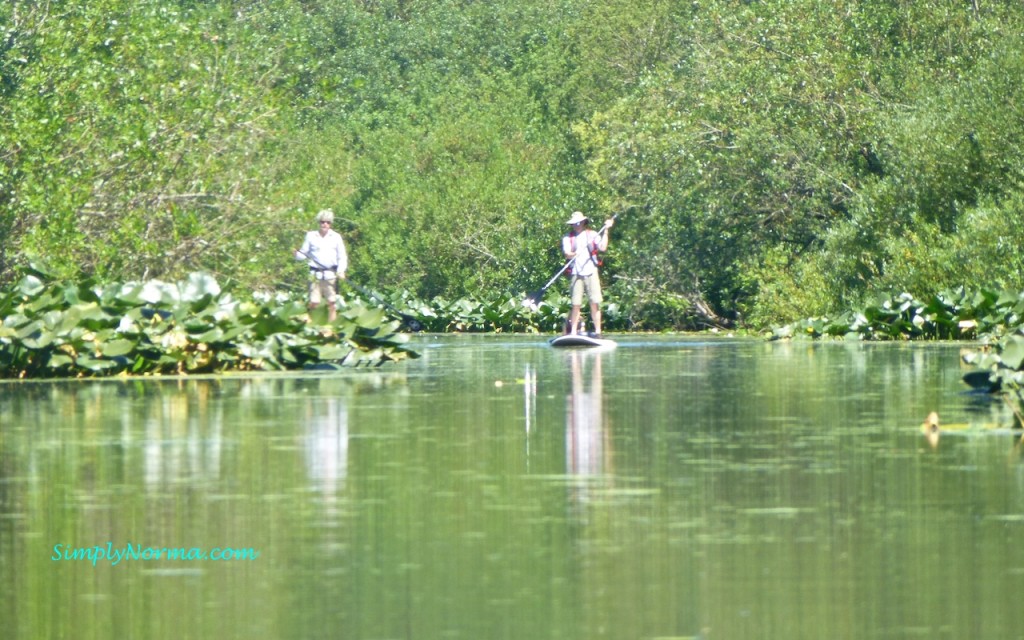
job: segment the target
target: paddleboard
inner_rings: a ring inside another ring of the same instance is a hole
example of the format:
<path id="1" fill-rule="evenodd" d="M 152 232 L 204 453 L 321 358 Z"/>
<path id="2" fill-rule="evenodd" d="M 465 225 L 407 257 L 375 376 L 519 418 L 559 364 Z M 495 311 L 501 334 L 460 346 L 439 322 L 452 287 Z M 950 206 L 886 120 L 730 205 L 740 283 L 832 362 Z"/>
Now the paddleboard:
<path id="1" fill-rule="evenodd" d="M 600 347 L 611 348 L 617 346 L 617 343 L 613 340 L 608 339 L 596 338 L 583 334 L 575 335 L 562 335 L 550 340 L 549 344 L 554 347 Z"/>

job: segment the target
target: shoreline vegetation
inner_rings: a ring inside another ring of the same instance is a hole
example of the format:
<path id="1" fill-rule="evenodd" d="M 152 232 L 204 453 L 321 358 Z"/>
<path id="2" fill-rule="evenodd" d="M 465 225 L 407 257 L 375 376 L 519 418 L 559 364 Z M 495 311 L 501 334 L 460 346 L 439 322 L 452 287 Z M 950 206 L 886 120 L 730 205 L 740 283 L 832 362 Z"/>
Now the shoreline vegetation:
<path id="1" fill-rule="evenodd" d="M 55 378 L 130 375 L 208 374 L 242 371 L 326 370 L 344 367 L 377 366 L 419 355 L 407 348 L 408 337 L 398 331 L 398 323 L 387 318 L 381 309 L 354 304 L 344 309 L 333 324 L 308 314 L 302 302 L 267 297 L 241 301 L 225 290 L 210 275 L 195 273 L 178 282 L 151 281 L 104 284 L 88 281 L 73 284 L 47 283 L 36 274 L 26 275 L 14 288 L 0 292 L 0 378 Z"/>
<path id="2" fill-rule="evenodd" d="M 331 208 L 352 255 L 350 278 L 376 291 L 405 291 L 416 300 L 510 299 L 535 288 L 563 262 L 557 248 L 567 216 L 576 209 L 600 219 L 619 213 L 603 272 L 607 299 L 629 310 L 629 330 L 699 330 L 710 327 L 753 332 L 868 304 L 881 293 L 908 291 L 924 297 L 960 287 L 1024 291 L 1024 84 L 1024 5 L 1003 2 L 762 0 L 750 2 L 651 3 L 517 0 L 500 2 L 303 0 L 222 1 L 104 0 L 89 2 L 11 0 L 0 4 L 0 287 L 15 286 L 29 264 L 43 265 L 59 281 L 177 281 L 201 271 L 241 290 L 301 291 L 305 274 L 290 266 L 293 247 L 321 208 Z"/>
<path id="3" fill-rule="evenodd" d="M 557 246 L 568 214 L 578 209 L 598 220 L 619 213 L 602 272 L 608 331 L 697 331 L 709 328 L 787 338 L 850 335 L 873 339 L 987 339 L 976 361 L 1003 388 L 1017 384 L 1017 326 L 998 291 L 1024 291 L 1024 4 L 1003 2 L 770 0 L 644 3 L 528 0 L 469 3 L 444 0 L 319 1 L 11 0 L 0 4 L 0 291 L 6 291 L 3 376 L 104 374 L 289 367 L 312 362 L 382 362 L 409 356 L 377 302 L 343 291 L 353 305 L 334 337 L 303 319 L 304 271 L 293 264 L 291 252 L 317 210 L 331 208 L 353 259 L 348 276 L 432 331 L 554 331 L 567 301 L 554 289 L 534 316 L 518 303 L 563 262 Z M 196 276 L 222 283 L 232 292 L 257 292 L 244 301 L 211 294 L 247 330 L 224 326 L 214 311 L 157 309 L 116 296 L 149 295 L 159 281 L 182 295 Z M 258 345 L 231 342 L 243 333 Z"/>
<path id="4" fill-rule="evenodd" d="M 177 282 L 160 281 L 100 283 L 91 278 L 73 284 L 59 283 L 38 268 L 31 268 L 16 286 L 0 290 L 0 378 L 48 378 L 126 375 L 195 375 L 250 371 L 327 370 L 344 367 L 379 366 L 419 355 L 408 346 L 407 324 L 430 333 L 557 333 L 568 311 L 568 299 L 554 292 L 534 307 L 521 304 L 522 297 L 483 301 L 466 299 L 421 301 L 406 292 L 390 295 L 350 286 L 340 298 L 338 320 L 328 324 L 323 311 L 308 313 L 303 300 L 285 292 L 257 292 L 247 299 L 237 299 L 208 274 L 194 273 Z M 760 334 L 768 340 L 955 340 L 980 345 L 964 353 L 963 362 L 975 369 L 963 376 L 970 388 L 986 392 L 1009 391 L 1018 396 L 1024 382 L 1024 294 L 959 288 L 921 300 L 908 293 L 880 297 L 872 304 L 836 315 L 803 319 Z M 610 331 L 629 331 L 629 310 L 613 302 L 605 313 Z"/>
<path id="5" fill-rule="evenodd" d="M 389 297 L 364 289 L 365 300 L 351 295 L 340 297 L 337 321 L 328 324 L 324 311 L 308 313 L 303 302 L 286 293 L 256 293 L 248 300 L 237 299 L 208 274 L 194 273 L 179 282 L 150 281 L 100 284 L 91 279 L 72 284 L 48 282 L 44 273 L 35 269 L 12 288 L 0 291 L 0 379 L 44 379 L 124 376 L 204 375 L 254 371 L 330 371 L 348 367 L 379 366 L 419 357 L 402 330 L 405 323 L 433 333 L 557 333 L 568 311 L 568 300 L 557 295 L 530 308 L 511 298 L 485 302 L 462 299 L 452 302 L 437 298 L 427 304 L 406 293 Z M 965 340 L 978 346 L 963 352 L 964 382 L 974 392 L 1001 395 L 1013 409 L 1020 425 L 1024 418 L 1024 295 L 961 288 L 921 300 L 907 293 L 880 297 L 874 304 L 830 317 L 809 318 L 776 328 L 764 335 L 768 340 Z M 617 305 L 609 305 L 610 330 L 625 330 L 627 314 Z"/>
<path id="6" fill-rule="evenodd" d="M 971 290 L 960 287 L 925 299 L 919 299 L 908 293 L 891 296 L 881 296 L 872 304 L 836 315 L 805 319 L 773 329 L 768 339 L 907 340 L 944 340 L 967 341 L 978 346 L 963 351 L 961 361 L 967 370 L 961 379 L 974 392 L 990 394 L 1001 394 L 1015 413 L 1018 426 L 1024 425 L 1024 293 Z"/>

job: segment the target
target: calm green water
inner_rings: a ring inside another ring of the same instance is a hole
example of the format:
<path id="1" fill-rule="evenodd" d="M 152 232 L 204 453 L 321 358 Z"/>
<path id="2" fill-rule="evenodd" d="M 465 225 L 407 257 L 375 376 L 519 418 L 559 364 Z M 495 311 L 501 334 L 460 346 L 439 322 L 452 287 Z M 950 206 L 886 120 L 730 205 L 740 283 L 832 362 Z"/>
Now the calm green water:
<path id="1" fill-rule="evenodd" d="M 956 345 L 860 345 L 772 343 L 750 340 L 630 337 L 606 353 L 553 350 L 538 337 L 417 337 L 424 358 L 394 367 L 317 376 L 274 376 L 188 380 L 0 384 L 0 635 L 6 638 L 53 638 L 632 639 L 703 637 L 711 639 L 1024 638 L 1024 466 L 1008 408 L 963 395 Z M 252 549 L 258 558 L 229 561 L 169 559 L 64 559 L 64 550 L 109 545 L 113 548 Z M 918 427 L 931 410 L 951 427 L 932 447 Z"/>

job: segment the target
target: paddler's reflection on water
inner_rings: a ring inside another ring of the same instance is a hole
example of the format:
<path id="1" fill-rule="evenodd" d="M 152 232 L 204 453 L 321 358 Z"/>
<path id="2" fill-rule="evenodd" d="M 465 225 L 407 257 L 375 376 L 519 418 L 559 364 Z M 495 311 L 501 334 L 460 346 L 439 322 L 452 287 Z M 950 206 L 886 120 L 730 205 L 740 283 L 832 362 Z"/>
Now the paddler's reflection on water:
<path id="1" fill-rule="evenodd" d="M 306 399 L 303 418 L 305 429 L 303 446 L 307 471 L 315 489 L 319 490 L 324 501 L 329 504 L 335 501 L 337 493 L 345 487 L 348 468 L 349 420 L 347 399 L 334 388 L 333 393 L 324 393 Z"/>
<path id="2" fill-rule="evenodd" d="M 607 431 L 604 422 L 604 398 L 602 382 L 601 353 L 574 350 L 569 354 L 571 374 L 571 392 L 567 399 L 566 440 L 567 473 L 580 476 L 600 476 L 608 471 L 610 454 Z"/>
<path id="3" fill-rule="evenodd" d="M 140 409 L 141 415 L 133 412 L 124 412 L 120 418 L 122 425 L 122 443 L 129 447 L 134 437 L 133 421 L 141 417 L 143 428 L 141 441 L 142 449 L 143 479 L 148 490 L 159 493 L 178 483 L 197 485 L 215 482 L 222 476 L 222 456 L 225 446 L 224 432 L 225 420 L 223 405 L 216 400 L 216 385 L 206 381 L 182 381 L 175 385 L 154 385 L 149 391 L 153 394 Z"/>
<path id="4" fill-rule="evenodd" d="M 331 503 L 345 486 L 348 472 L 349 412 L 348 403 L 354 388 L 345 381 L 325 377 L 321 378 L 296 378 L 284 380 L 257 380 L 245 383 L 238 396 L 245 401 L 254 417 L 276 423 L 295 423 L 298 431 L 288 437 L 300 451 L 312 491 L 318 492 L 325 503 Z"/>

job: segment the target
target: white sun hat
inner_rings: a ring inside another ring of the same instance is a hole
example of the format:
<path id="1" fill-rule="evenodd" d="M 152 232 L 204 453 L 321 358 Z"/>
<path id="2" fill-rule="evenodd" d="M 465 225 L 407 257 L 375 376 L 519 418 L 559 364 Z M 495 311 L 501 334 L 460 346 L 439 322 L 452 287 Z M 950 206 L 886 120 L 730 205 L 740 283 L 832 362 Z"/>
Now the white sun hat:
<path id="1" fill-rule="evenodd" d="M 574 225 L 578 223 L 585 222 L 589 220 L 589 218 L 579 211 L 575 211 L 572 215 L 570 219 L 565 223 L 569 225 Z"/>

